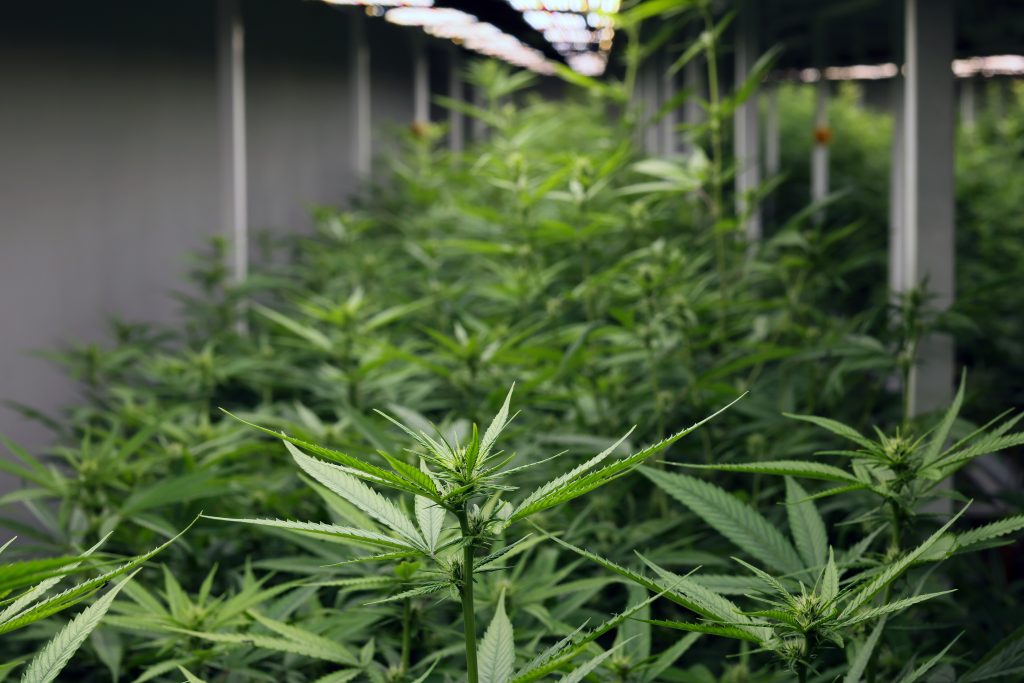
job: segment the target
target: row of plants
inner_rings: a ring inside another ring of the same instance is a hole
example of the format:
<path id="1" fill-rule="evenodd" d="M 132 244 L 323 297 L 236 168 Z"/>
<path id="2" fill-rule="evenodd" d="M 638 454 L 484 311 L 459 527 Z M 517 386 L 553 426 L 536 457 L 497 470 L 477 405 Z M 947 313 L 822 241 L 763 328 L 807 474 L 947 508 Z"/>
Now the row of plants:
<path id="1" fill-rule="evenodd" d="M 8 514 L 3 525 L 20 536 L 4 553 L 19 559 L 0 568 L 0 654 L 24 680 L 229 681 L 577 681 L 691 682 L 1011 680 L 1024 670 L 1024 631 L 1019 630 L 1020 563 L 1008 544 L 1024 526 L 1020 513 L 985 520 L 949 482 L 969 462 L 1024 442 L 1002 406 L 973 423 L 973 371 L 943 415 L 909 415 L 903 392 L 917 340 L 931 329 L 920 292 L 893 305 L 884 292 L 865 289 L 885 250 L 861 232 L 861 222 L 815 224 L 815 206 L 795 209 L 760 244 L 747 244 L 729 189 L 732 170 L 723 150 L 731 113 L 772 65 L 768 54 L 748 81 L 725 91 L 717 72 L 730 17 L 714 14 L 710 3 L 646 3 L 623 15 L 624 76 L 600 83 L 568 75 L 579 88 L 557 103 L 531 95 L 532 76 L 481 61 L 466 75 L 485 97 L 479 106 L 446 101 L 485 123 L 488 134 L 463 155 L 444 150 L 440 126 L 410 130 L 382 176 L 346 209 L 319 208 L 313 233 L 263 239 L 259 266 L 243 284 L 229 280 L 223 243 L 196 261 L 179 326 L 114 324 L 114 345 L 75 347 L 53 355 L 80 382 L 86 399 L 58 417 L 45 417 L 59 445 L 40 456 L 13 445 L 0 467 L 27 482 L 0 502 L 28 509 L 32 524 Z M 638 131 L 659 117 L 629 105 L 639 63 L 694 21 L 702 32 L 673 69 L 695 58 L 708 70 L 707 121 L 685 133 L 698 144 L 681 159 L 646 159 L 637 148 Z M 114 580 L 118 580 L 67 624 L 55 615 Z M 656 9 L 658 30 L 640 29 Z M 64 579 L 69 589 L 45 598 Z"/>

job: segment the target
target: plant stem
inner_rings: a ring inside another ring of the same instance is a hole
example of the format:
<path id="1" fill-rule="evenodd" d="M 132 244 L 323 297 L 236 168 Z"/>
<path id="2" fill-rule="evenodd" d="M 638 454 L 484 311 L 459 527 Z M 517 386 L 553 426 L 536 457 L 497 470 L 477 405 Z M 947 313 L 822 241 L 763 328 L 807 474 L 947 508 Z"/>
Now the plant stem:
<path id="1" fill-rule="evenodd" d="M 807 665 L 803 662 L 799 662 L 797 665 L 797 671 L 798 679 L 799 683 L 806 683 L 807 679 Z"/>
<path id="2" fill-rule="evenodd" d="M 476 635 L 473 579 L 474 549 L 468 521 L 468 501 L 463 509 L 458 513 L 458 517 L 464 539 L 470 539 L 465 545 L 463 551 L 462 599 L 468 683 L 478 683 L 478 673 Z"/>
<path id="3" fill-rule="evenodd" d="M 711 197 L 712 231 L 714 239 L 719 290 L 721 301 L 718 307 L 718 331 L 721 337 L 725 337 L 725 328 L 723 310 L 728 297 L 726 275 L 726 247 L 720 223 L 724 212 L 723 189 L 723 155 L 722 124 L 714 17 L 706 6 L 702 10 L 708 41 L 704 51 L 707 67 L 709 105 L 708 109 L 711 143 Z"/>
<path id="4" fill-rule="evenodd" d="M 407 598 L 403 601 L 402 634 L 401 657 L 401 670 L 404 675 L 409 671 L 411 655 L 411 626 L 412 616 L 411 599 Z"/>

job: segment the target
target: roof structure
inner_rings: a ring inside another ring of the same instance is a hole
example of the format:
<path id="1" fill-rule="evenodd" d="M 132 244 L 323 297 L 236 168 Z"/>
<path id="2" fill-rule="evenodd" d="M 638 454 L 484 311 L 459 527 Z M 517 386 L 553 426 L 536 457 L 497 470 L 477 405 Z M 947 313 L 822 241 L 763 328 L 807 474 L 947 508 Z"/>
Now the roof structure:
<path id="1" fill-rule="evenodd" d="M 761 45 L 783 45 L 779 67 L 793 69 L 821 66 L 823 59 L 829 67 L 902 62 L 902 39 L 904 26 L 903 3 L 890 0 L 842 0 L 834 3 L 811 0 L 764 0 L 758 4 Z M 990 55 L 1019 54 L 1024 48 L 1024 9 L 1018 0 L 954 0 L 955 56 L 959 59 Z"/>

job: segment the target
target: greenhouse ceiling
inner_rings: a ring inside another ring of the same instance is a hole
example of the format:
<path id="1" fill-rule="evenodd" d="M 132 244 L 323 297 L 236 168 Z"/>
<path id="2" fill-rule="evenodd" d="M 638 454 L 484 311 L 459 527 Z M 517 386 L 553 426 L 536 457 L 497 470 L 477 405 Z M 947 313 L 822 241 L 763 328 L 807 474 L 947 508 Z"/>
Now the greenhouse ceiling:
<path id="1" fill-rule="evenodd" d="M 491 2 L 467 0 L 324 0 L 333 5 L 364 7 L 370 16 L 379 16 L 398 25 L 420 27 L 429 35 L 451 41 L 467 49 L 543 74 L 553 73 L 555 61 L 565 61 L 574 71 L 593 76 L 601 75 L 606 69 L 614 37 L 614 21 L 621 0 L 498 0 Z"/>
<path id="2" fill-rule="evenodd" d="M 761 45 L 781 44 L 784 48 L 778 64 L 782 69 L 802 69 L 821 65 L 842 66 L 897 63 L 903 60 L 898 52 L 903 28 L 902 3 L 885 0 L 850 0 L 824 3 L 811 0 L 765 0 L 749 5 L 759 13 L 758 22 Z M 1020 36 L 1024 34 L 1024 15 L 1017 0 L 956 0 L 954 4 L 956 35 L 955 57 L 965 59 L 985 55 L 1017 54 L 1021 52 Z"/>

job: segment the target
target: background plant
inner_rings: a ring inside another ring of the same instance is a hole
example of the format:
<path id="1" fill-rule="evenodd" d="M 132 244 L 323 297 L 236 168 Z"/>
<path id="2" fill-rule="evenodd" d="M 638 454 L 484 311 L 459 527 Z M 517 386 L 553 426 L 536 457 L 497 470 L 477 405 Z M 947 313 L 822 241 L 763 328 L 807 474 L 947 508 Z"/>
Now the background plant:
<path id="1" fill-rule="evenodd" d="M 905 364 L 893 348 L 909 348 L 923 327 L 893 313 L 882 284 L 885 216 L 875 190 L 887 158 L 880 119 L 845 96 L 835 102 L 834 176 L 853 188 L 830 204 L 825 225 L 813 225 L 798 174 L 808 127 L 783 130 L 789 180 L 779 185 L 772 228 L 756 250 L 743 242 L 729 189 L 728 117 L 745 90 L 722 81 L 705 126 L 689 132 L 696 145 L 685 158 L 650 159 L 637 147 L 638 131 L 657 117 L 630 107 L 630 87 L 650 45 L 689 33 L 672 22 L 692 22 L 702 34 L 696 49 L 673 45 L 715 75 L 728 48 L 728 17 L 675 2 L 656 30 L 626 14 L 622 31 L 634 37 L 620 81 L 587 81 L 556 103 L 530 95 L 531 77 L 483 62 L 467 75 L 489 94 L 480 108 L 464 107 L 487 131 L 464 155 L 441 149 L 439 127 L 399 134 L 385 173 L 346 209 L 319 208 L 313 231 L 261 242 L 266 259 L 245 284 L 228 282 L 222 243 L 195 259 L 181 325 L 171 329 L 118 323 L 110 346 L 66 349 L 56 356 L 84 386 L 85 399 L 60 416 L 41 416 L 55 429 L 56 449 L 0 464 L 28 483 L 3 502 L 27 506 L 39 524 L 4 523 L 21 534 L 20 552 L 75 556 L 112 530 L 105 549 L 132 556 L 165 542 L 201 511 L 217 517 L 323 519 L 348 527 L 378 524 L 319 485 L 302 486 L 287 455 L 261 434 L 217 412 L 218 405 L 261 425 L 381 467 L 415 441 L 371 412 L 378 406 L 418 434 L 433 424 L 455 443 L 470 443 L 472 427 L 496 412 L 513 381 L 526 411 L 502 434 L 506 449 L 533 463 L 565 448 L 568 469 L 636 425 L 622 449 L 660 441 L 747 390 L 749 397 L 672 449 L 672 460 L 715 465 L 777 461 L 835 446 L 827 433 L 781 413 L 819 414 L 868 434 L 877 423 L 890 435 L 904 421 L 902 396 L 891 380 Z M 437 655 L 430 681 L 459 678 L 462 631 L 457 605 L 434 605 L 435 595 L 366 605 L 428 576 L 415 562 L 352 562 L 352 548 L 278 531 L 202 523 L 159 556 L 168 573 L 146 572 L 125 588 L 103 627 L 69 666 L 68 676 L 180 681 L 180 665 L 202 680 L 309 681 L 354 668 L 374 680 L 394 675 L 407 622 L 421 652 Z M 631 606 L 640 609 L 585 646 L 591 661 L 616 647 L 589 675 L 610 680 L 792 680 L 784 666 L 723 639 L 683 637 L 640 620 L 678 618 L 665 598 L 643 605 L 651 596 L 537 534 L 508 551 L 506 568 L 479 576 L 480 622 L 511 624 L 519 652 L 536 652 Z M 544 513 L 543 523 L 565 541 L 635 572 L 644 565 L 633 553 L 681 576 L 701 565 L 691 580 L 738 601 L 759 583 L 733 571 L 736 546 L 667 494 L 653 496 L 647 478 L 631 476 L 611 482 L 597 494 Z M 912 607 L 914 619 L 937 625 L 925 632 L 888 627 L 876 643 L 876 677 L 896 676 L 907 661 L 940 653 L 962 626 L 969 628 L 946 656 L 979 659 L 993 633 L 1010 639 L 985 667 L 1013 659 L 1021 585 L 1018 553 L 981 544 L 969 566 L 954 554 L 929 575 L 933 593 L 955 576 L 958 594 Z M 977 159 L 998 155 L 1003 173 L 976 173 L 973 179 L 1002 201 L 985 209 L 986 237 L 972 241 L 972 220 L 963 220 L 965 282 L 988 283 L 1013 270 L 1012 128 L 986 123 L 976 131 Z M 957 439 L 1016 402 L 1011 389 L 1015 316 L 989 317 L 979 304 L 956 333 L 1000 348 L 998 366 L 978 367 L 950 433 Z M 873 518 L 857 519 L 879 503 L 866 492 L 824 500 L 819 510 L 840 564 L 862 543 L 861 564 L 844 568 L 847 578 L 886 561 L 889 540 Z M 769 473 L 698 473 L 775 528 L 788 529 L 782 481 Z M 956 528 L 985 527 L 985 501 L 1019 511 L 1019 500 L 965 487 L 977 500 Z M 531 490 L 565 470 L 542 464 L 515 474 L 511 485 Z M 785 123 L 811 102 L 796 88 L 780 97 Z M 981 245 L 1009 261 L 994 274 L 968 251 Z M 743 558 L 760 569 L 787 574 L 751 553 Z M 34 633 L 16 648 L 25 652 L 45 638 Z M 985 366 L 963 343 L 960 360 Z M 916 434 L 937 421 L 925 416 Z"/>

